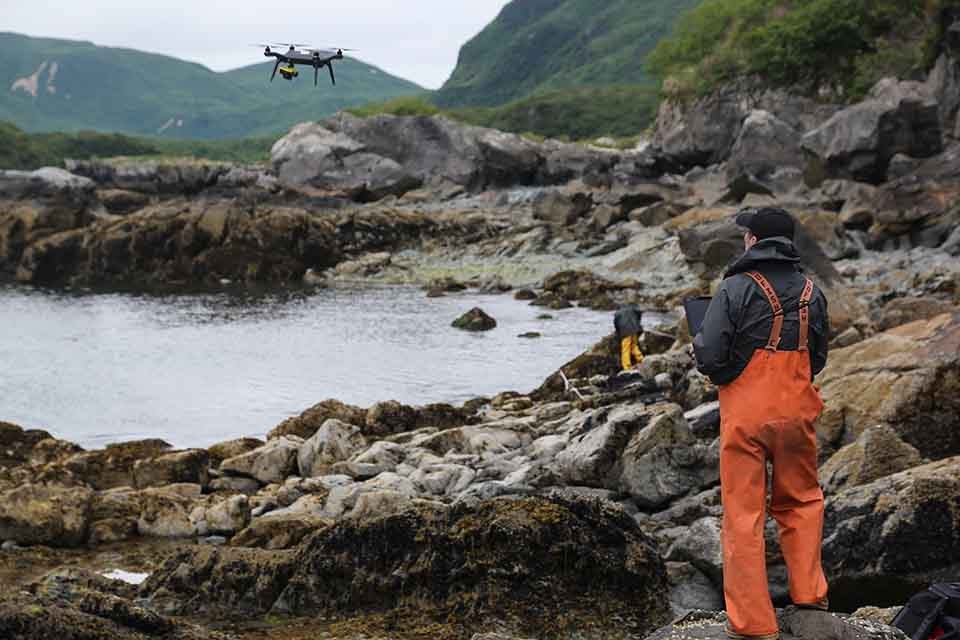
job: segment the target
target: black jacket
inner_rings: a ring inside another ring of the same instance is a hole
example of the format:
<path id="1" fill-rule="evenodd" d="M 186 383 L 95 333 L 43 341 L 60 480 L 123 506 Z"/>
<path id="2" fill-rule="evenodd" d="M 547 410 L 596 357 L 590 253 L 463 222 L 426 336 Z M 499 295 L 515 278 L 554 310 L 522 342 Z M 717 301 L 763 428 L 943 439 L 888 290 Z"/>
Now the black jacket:
<path id="1" fill-rule="evenodd" d="M 614 324 L 617 337 L 620 340 L 633 335 L 639 335 L 643 333 L 642 318 L 642 312 L 636 307 L 632 305 L 628 305 L 620 308 L 615 314 L 614 319 Z"/>
<path id="2" fill-rule="evenodd" d="M 756 270 L 770 281 L 786 311 L 779 350 L 797 350 L 799 339 L 799 321 L 798 304 L 804 285 L 804 279 L 799 266 L 800 258 L 793 244 L 786 238 L 778 237 L 761 240 L 745 253 L 729 270 L 708 309 L 701 330 L 693 340 L 698 369 L 718 385 L 731 383 L 744 371 L 756 349 L 766 347 L 773 324 L 772 310 L 766 297 L 759 286 L 745 273 Z M 808 342 L 813 376 L 825 367 L 828 352 L 829 326 L 827 301 L 820 288 L 815 285 L 810 305 Z"/>

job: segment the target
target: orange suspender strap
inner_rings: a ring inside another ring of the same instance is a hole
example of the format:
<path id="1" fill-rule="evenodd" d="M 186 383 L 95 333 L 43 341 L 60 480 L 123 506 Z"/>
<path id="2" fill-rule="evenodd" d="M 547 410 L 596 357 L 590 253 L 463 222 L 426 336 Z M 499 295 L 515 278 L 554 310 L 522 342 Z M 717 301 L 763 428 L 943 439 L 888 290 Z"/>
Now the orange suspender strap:
<path id="1" fill-rule="evenodd" d="M 783 308 L 776 294 L 775 290 L 766 278 L 758 272 L 754 271 L 746 274 L 755 281 L 767 298 L 770 305 L 773 311 L 773 323 L 770 335 L 766 349 L 772 351 L 776 351 L 781 340 L 781 336 L 784 318 Z"/>
<path id="2" fill-rule="evenodd" d="M 798 350 L 802 352 L 808 351 L 809 310 L 809 304 L 812 298 L 814 284 L 810 278 L 805 278 L 805 285 L 800 299 L 799 310 L 799 318 L 800 322 Z"/>

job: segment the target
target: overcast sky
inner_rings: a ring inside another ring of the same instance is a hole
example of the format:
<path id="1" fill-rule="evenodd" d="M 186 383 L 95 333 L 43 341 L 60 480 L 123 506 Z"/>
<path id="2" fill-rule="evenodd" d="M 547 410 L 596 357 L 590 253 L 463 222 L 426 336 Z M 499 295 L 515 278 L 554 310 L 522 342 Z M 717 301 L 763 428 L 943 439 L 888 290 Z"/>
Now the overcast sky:
<path id="1" fill-rule="evenodd" d="M 338 46 L 358 49 L 354 56 L 428 88 L 438 88 L 449 76 L 455 65 L 459 47 L 494 18 L 509 0 L 316 0 L 312 1 L 292 0 L 165 0 L 161 2 L 133 0 L 0 0 L 0 29 L 34 36 L 86 40 L 100 45 L 129 47 L 199 62 L 219 71 L 262 62 L 261 52 L 247 45 L 251 43 L 292 40 L 322 46 Z"/>

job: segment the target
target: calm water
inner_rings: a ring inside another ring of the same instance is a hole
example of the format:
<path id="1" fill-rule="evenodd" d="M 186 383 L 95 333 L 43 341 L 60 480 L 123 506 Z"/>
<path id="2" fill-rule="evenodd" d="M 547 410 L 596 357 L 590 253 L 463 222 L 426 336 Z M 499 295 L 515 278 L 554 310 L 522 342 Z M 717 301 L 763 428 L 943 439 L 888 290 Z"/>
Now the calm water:
<path id="1" fill-rule="evenodd" d="M 253 297 L 229 293 L 168 297 L 109 294 L 71 295 L 0 286 L 0 418 L 28 428 L 41 428 L 86 447 L 135 438 L 160 437 L 179 447 L 204 446 L 232 437 L 263 435 L 281 421 L 328 397 L 363 406 L 391 398 L 405 403 L 454 402 L 511 389 L 528 391 L 538 386 L 547 375 L 612 330 L 612 314 L 575 309 L 551 313 L 557 320 L 536 320 L 543 310 L 515 301 L 510 297 L 466 294 L 428 300 L 418 288 L 338 290 Z M 481 306 L 500 322 L 495 331 L 472 335 L 449 327 L 452 320 L 473 306 Z M 524 340 L 516 336 L 529 330 L 543 333 L 542 339 Z"/>

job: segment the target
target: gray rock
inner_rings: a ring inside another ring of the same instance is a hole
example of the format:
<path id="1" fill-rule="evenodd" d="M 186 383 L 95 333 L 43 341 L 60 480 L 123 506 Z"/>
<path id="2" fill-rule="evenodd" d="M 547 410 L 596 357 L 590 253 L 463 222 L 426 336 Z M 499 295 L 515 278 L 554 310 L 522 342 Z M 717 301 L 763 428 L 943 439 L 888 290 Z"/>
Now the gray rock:
<path id="1" fill-rule="evenodd" d="M 544 191 L 537 199 L 534 204 L 534 217 L 552 224 L 560 226 L 571 226 L 577 222 L 593 208 L 593 201 L 591 196 L 581 193 L 568 194 L 560 191 Z"/>
<path id="2" fill-rule="evenodd" d="M 359 427 L 334 419 L 329 419 L 323 423 L 316 433 L 299 447 L 297 456 L 299 472 L 302 477 L 310 477 L 327 475 L 335 464 L 346 461 L 367 447 L 367 441 Z"/>
<path id="3" fill-rule="evenodd" d="M 168 453 L 155 457 L 137 461 L 133 467 L 134 486 L 138 488 L 157 487 L 179 483 L 194 483 L 205 487 L 209 482 L 209 467 L 210 463 L 208 451 L 201 449 L 190 450 Z"/>
<path id="4" fill-rule="evenodd" d="M 669 600 L 674 616 L 680 617 L 694 610 L 719 610 L 724 608 L 724 598 L 722 593 L 705 574 L 688 562 L 666 562 L 670 587 Z"/>
<path id="5" fill-rule="evenodd" d="M 957 571 L 960 566 L 960 529 L 956 525 L 956 510 L 960 500 L 960 457 L 953 457 L 885 477 L 868 484 L 852 487 L 828 498 L 825 507 L 823 554 L 824 567 L 831 581 L 831 603 L 840 609 L 862 602 L 862 591 L 881 581 L 899 584 L 907 595 Z"/>
<path id="6" fill-rule="evenodd" d="M 685 413 L 684 416 L 688 422 L 692 433 L 699 438 L 708 438 L 712 439 L 719 436 L 720 424 L 720 406 L 719 401 L 714 401 L 699 406 Z"/>
<path id="7" fill-rule="evenodd" d="M 264 484 L 281 483 L 289 476 L 296 472 L 298 451 L 302 443 L 301 439 L 288 436 L 274 439 L 269 441 L 264 445 L 252 451 L 225 460 L 221 465 L 220 470 L 226 474 L 253 478 Z"/>
<path id="8" fill-rule="evenodd" d="M 346 191 L 354 198 L 365 201 L 378 200 L 388 195 L 400 195 L 421 185 L 422 180 L 408 172 L 396 161 L 388 157 L 367 151 L 366 145 L 343 133 L 333 131 L 318 123 L 306 123 L 297 126 L 274 144 L 271 153 L 273 165 L 282 183 L 295 186 L 310 186 L 321 190 Z"/>
<path id="9" fill-rule="evenodd" d="M 240 493 L 248 495 L 254 495 L 259 491 L 261 486 L 260 482 L 254 479 L 234 476 L 224 476 L 226 477 L 217 478 L 211 481 L 210 486 L 210 490 L 215 492 L 219 491 Z"/>
<path id="10" fill-rule="evenodd" d="M 739 135 L 733 145 L 727 164 L 727 177 L 729 184 L 745 179 L 760 185 L 771 193 L 786 192 L 781 188 L 782 182 L 772 178 L 785 168 L 803 169 L 803 161 L 801 146 L 801 133 L 769 112 L 756 109 L 750 113 L 743 122 Z"/>
<path id="11" fill-rule="evenodd" d="M 689 562 L 700 571 L 707 575 L 716 584 L 722 584 L 723 559 L 721 537 L 721 518 L 709 516 L 700 519 L 691 524 L 686 530 L 671 546 L 666 555 L 668 560 Z"/>
<path id="12" fill-rule="evenodd" d="M 812 165 L 807 171 L 811 176 L 848 178 L 876 184 L 885 180 L 890 161 L 899 152 L 918 159 L 935 155 L 942 150 L 942 130 L 937 99 L 928 88 L 919 83 L 888 79 L 880 81 L 871 91 L 867 99 L 839 112 L 821 126 L 805 135 L 803 139 L 803 148 L 809 153 Z"/>
<path id="13" fill-rule="evenodd" d="M 661 105 L 654 128 L 651 146 L 661 151 L 668 160 L 687 168 L 717 164 L 727 159 L 739 135 L 745 118 L 754 110 L 765 110 L 801 133 L 813 129 L 837 111 L 838 107 L 819 103 L 811 99 L 789 94 L 784 90 L 765 90 L 752 86 L 748 80 L 727 84 L 712 94 L 692 101 L 678 100 L 665 100 Z"/>
<path id="14" fill-rule="evenodd" d="M 204 536 L 212 534 L 221 534 L 232 535 L 244 529 L 249 525 L 251 518 L 251 510 L 247 496 L 241 495 L 229 498 L 207 507 L 198 507 L 191 512 L 190 519 L 198 535 Z"/>
<path id="15" fill-rule="evenodd" d="M 864 431 L 855 442 L 840 449 L 820 468 L 819 477 L 825 492 L 835 493 L 849 487 L 869 483 L 880 478 L 921 465 L 923 460 L 916 448 L 904 442 L 892 428 L 886 425 L 878 425 Z"/>
<path id="16" fill-rule="evenodd" d="M 467 331 L 478 332 L 488 331 L 494 329 L 497 325 L 496 320 L 487 314 L 481 308 L 473 308 L 454 321 L 451 326 Z"/>
<path id="17" fill-rule="evenodd" d="M 27 484 L 0 493 L 0 539 L 26 545 L 44 545 L 56 547 L 75 547 L 84 543 L 90 521 L 91 502 L 94 494 L 90 489 L 78 487 L 73 488 Z"/>
<path id="18" fill-rule="evenodd" d="M 97 159 L 88 160 L 66 160 L 66 167 L 70 172 L 92 179 L 98 186 L 151 194 L 195 194 L 216 185 L 219 178 L 230 170 L 231 166 L 225 163 L 168 160 L 158 161 L 113 161 Z"/>
<path id="19" fill-rule="evenodd" d="M 645 426 L 633 435 L 624 449 L 619 464 L 620 472 L 616 487 L 631 496 L 640 508 L 658 508 L 694 489 L 703 488 L 719 481 L 719 443 L 708 444 L 697 442 L 678 405 L 668 405 Z"/>
<path id="20" fill-rule="evenodd" d="M 95 187 L 94 182 L 88 178 L 74 174 L 61 168 L 45 167 L 34 171 L 0 170 L 0 197 L 17 199 L 30 197 L 73 196 L 80 194 L 92 194 Z"/>

